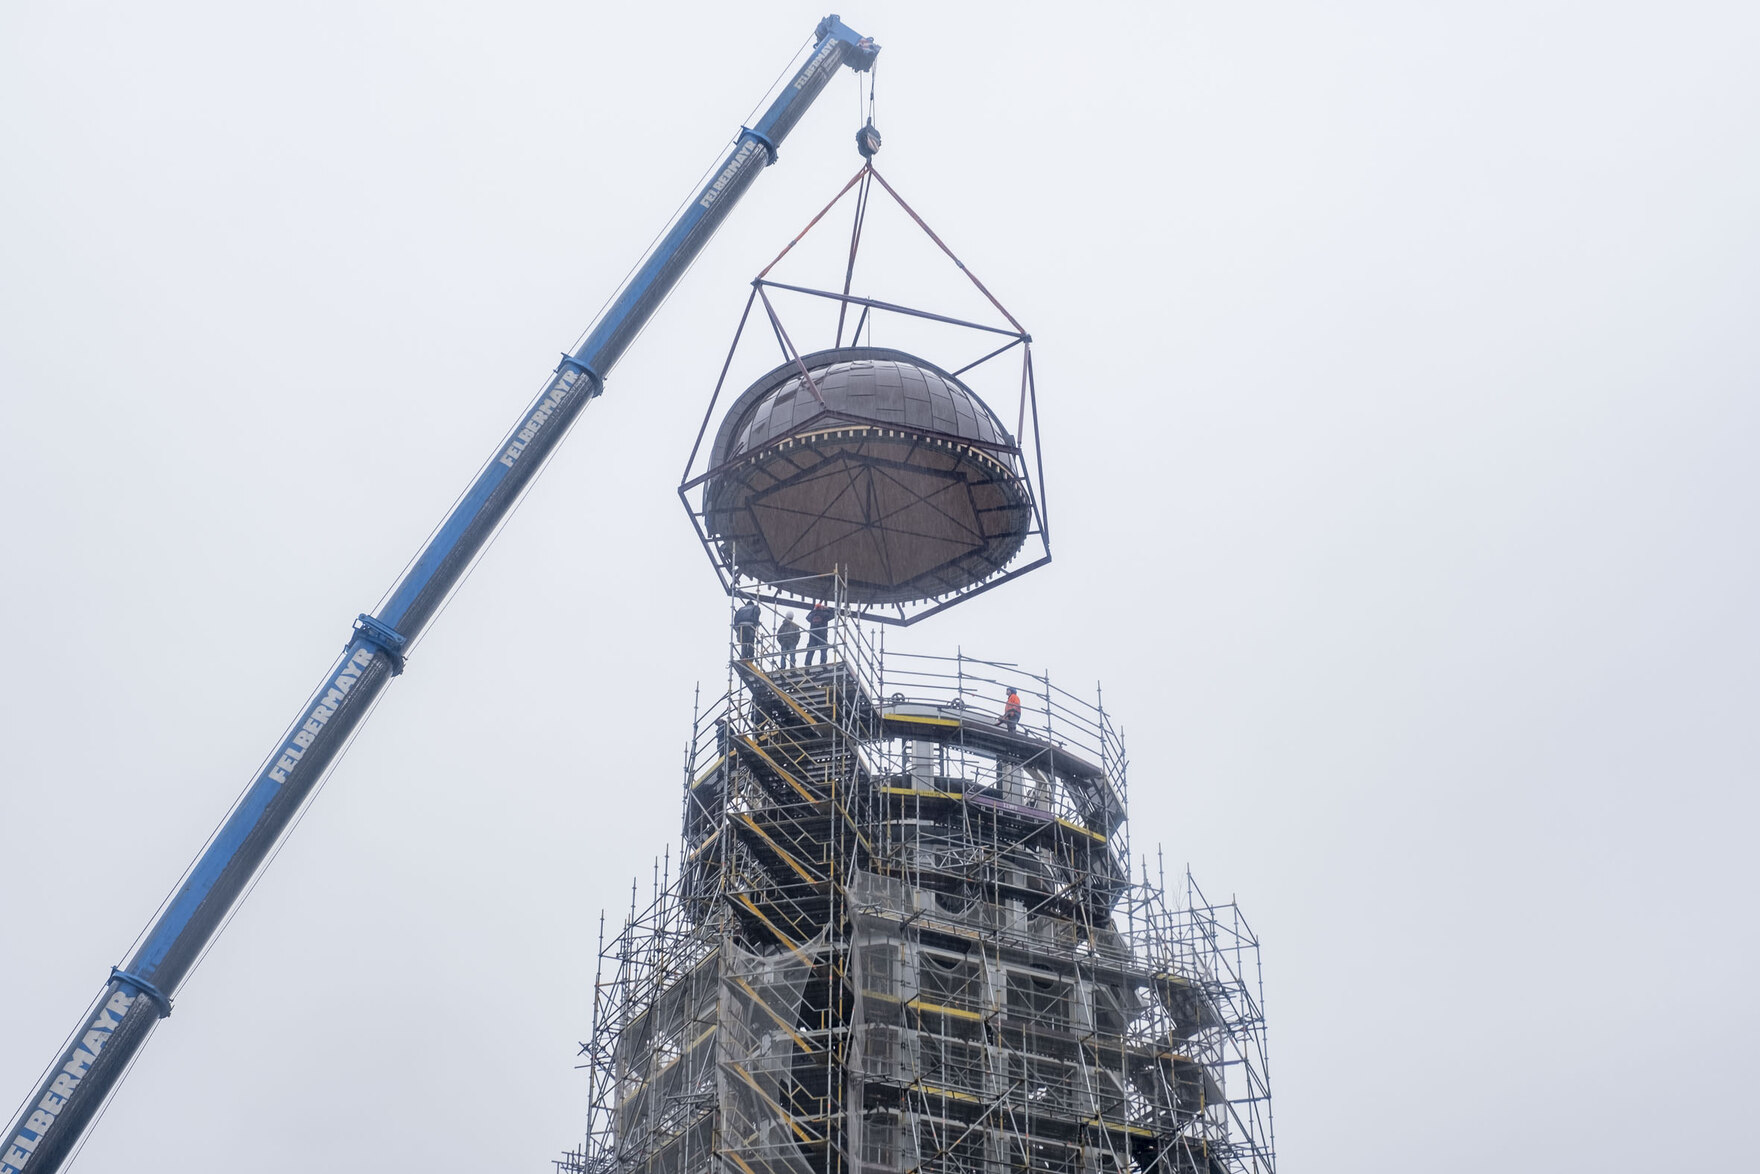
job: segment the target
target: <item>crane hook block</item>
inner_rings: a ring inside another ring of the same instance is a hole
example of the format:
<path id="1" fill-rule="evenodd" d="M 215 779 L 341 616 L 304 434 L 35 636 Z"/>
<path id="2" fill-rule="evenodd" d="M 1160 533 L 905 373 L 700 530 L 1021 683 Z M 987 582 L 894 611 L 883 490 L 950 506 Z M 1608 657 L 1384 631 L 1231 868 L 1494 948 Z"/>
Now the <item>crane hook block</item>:
<path id="1" fill-rule="evenodd" d="M 870 120 L 855 133 L 856 144 L 858 152 L 866 159 L 870 159 L 881 149 L 882 139 L 880 133 Z"/>

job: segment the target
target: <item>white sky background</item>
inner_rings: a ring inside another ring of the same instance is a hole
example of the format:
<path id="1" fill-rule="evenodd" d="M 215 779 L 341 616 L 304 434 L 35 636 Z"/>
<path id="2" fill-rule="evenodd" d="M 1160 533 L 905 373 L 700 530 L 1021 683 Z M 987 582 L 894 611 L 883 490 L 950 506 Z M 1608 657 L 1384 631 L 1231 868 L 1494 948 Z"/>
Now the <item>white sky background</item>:
<path id="1" fill-rule="evenodd" d="M 1756 9 L 1738 4 L 1519 3 L 869 5 L 844 17 L 880 41 L 881 166 L 1036 336 L 1057 562 L 903 637 L 911 647 L 1020 660 L 1080 688 L 1100 679 L 1131 743 L 1135 840 L 1241 900 L 1264 940 L 1280 1155 L 1289 1172 L 1528 1170 L 1738 1168 L 1756 1084 L 1755 899 L 1757 286 Z M 336 652 L 822 13 L 800 5 L 10 4 L 0 16 L 0 492 L 10 504 L 0 602 L 4 759 L 0 1095 L 21 1097 Z M 672 492 L 751 276 L 854 169 L 855 83 L 844 77 L 821 100 L 635 349 L 396 686 L 153 1041 L 78 1162 L 80 1172 L 539 1171 L 581 1135 L 586 1088 L 573 1054 L 586 1031 L 597 919 L 677 834 L 679 765 L 696 680 L 718 688 L 726 606 Z"/>

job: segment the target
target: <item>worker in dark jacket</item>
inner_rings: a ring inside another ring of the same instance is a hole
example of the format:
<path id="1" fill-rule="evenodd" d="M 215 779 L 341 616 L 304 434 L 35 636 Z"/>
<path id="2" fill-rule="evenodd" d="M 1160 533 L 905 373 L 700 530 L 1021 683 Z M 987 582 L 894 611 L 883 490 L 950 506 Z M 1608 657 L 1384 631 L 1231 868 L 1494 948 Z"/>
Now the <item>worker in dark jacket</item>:
<path id="1" fill-rule="evenodd" d="M 796 649 L 800 643 L 802 629 L 791 613 L 786 613 L 777 630 L 777 641 L 782 653 L 783 666 L 791 668 L 795 666 Z"/>
<path id="2" fill-rule="evenodd" d="M 997 721 L 997 725 L 1006 724 L 1009 734 L 1015 733 L 1022 714 L 1022 703 L 1019 695 L 1015 688 L 1011 685 L 1008 690 L 1002 717 Z"/>
<path id="3" fill-rule="evenodd" d="M 739 646 L 740 656 L 743 660 L 751 660 L 755 653 L 755 643 L 760 613 L 760 609 L 755 601 L 749 600 L 734 613 L 733 622 Z"/>
<path id="4" fill-rule="evenodd" d="M 835 613 L 822 601 L 815 601 L 815 605 L 808 615 L 809 637 L 805 663 L 810 666 L 814 663 L 814 655 L 818 656 L 821 663 L 828 663 L 828 649 L 827 628 Z"/>

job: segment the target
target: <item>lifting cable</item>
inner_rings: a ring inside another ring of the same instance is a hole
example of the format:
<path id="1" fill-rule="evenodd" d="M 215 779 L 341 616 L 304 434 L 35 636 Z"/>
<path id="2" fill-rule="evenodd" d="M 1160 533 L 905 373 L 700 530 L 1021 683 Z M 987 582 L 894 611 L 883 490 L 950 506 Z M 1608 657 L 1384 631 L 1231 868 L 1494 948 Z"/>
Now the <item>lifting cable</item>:
<path id="1" fill-rule="evenodd" d="M 873 175 L 870 159 L 864 166 L 856 197 L 850 244 L 840 302 L 835 347 L 841 348 L 855 263 L 857 258 Z M 858 344 L 861 324 L 859 320 L 855 334 L 851 340 L 852 347 Z"/>
<path id="2" fill-rule="evenodd" d="M 868 90 L 864 106 L 861 90 L 861 75 L 857 74 L 858 118 L 864 119 L 855 136 L 857 149 L 864 161 L 854 212 L 850 245 L 838 317 L 835 346 L 841 348 L 855 264 L 859 248 L 873 175 L 872 159 L 881 147 L 881 137 L 874 124 L 875 92 L 875 67 L 868 71 Z M 862 326 L 868 317 L 865 306 L 851 339 L 851 346 L 858 345 Z"/>

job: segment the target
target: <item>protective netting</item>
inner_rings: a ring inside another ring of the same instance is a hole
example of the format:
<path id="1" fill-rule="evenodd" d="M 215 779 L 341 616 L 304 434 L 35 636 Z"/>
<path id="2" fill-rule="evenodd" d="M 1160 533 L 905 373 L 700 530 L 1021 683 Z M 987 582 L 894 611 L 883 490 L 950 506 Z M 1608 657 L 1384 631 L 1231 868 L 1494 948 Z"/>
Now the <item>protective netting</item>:
<path id="1" fill-rule="evenodd" d="M 748 1174 L 813 1174 L 802 1146 L 824 1146 L 823 1112 L 796 1078 L 796 1069 L 823 1062 L 822 1049 L 808 1039 L 800 1016 L 809 975 L 825 956 L 823 938 L 799 947 L 763 955 L 735 947 L 724 947 L 719 1014 L 721 1041 L 717 1065 L 717 1082 L 721 1114 L 719 1153 L 731 1166 Z"/>
<path id="2" fill-rule="evenodd" d="M 617 1167 L 654 1174 L 678 1174 L 699 1168 L 711 1149 L 711 1112 L 715 1105 L 719 958 L 713 953 L 661 991 L 651 1004 L 632 1018 L 618 1035 L 615 1047 L 615 1126 Z"/>

